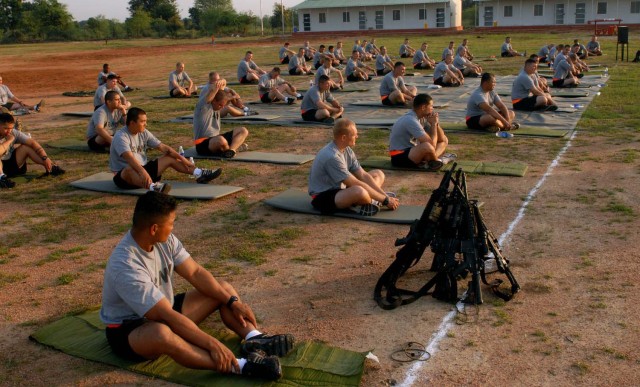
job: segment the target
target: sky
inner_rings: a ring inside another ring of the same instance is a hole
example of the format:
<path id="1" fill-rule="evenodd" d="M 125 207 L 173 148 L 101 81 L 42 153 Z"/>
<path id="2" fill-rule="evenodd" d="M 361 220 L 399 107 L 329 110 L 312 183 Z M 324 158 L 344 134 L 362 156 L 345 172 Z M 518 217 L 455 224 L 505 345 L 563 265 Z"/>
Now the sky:
<path id="1" fill-rule="evenodd" d="M 128 0 L 59 0 L 60 3 L 67 5 L 68 11 L 72 14 L 76 21 L 81 21 L 95 16 L 102 15 L 109 19 L 118 19 L 122 21 L 129 17 L 128 6 Z M 280 4 L 280 0 L 232 0 L 233 6 L 237 12 L 247 12 L 251 11 L 255 16 L 260 16 L 260 3 L 263 15 L 271 14 L 274 2 Z M 194 0 L 177 0 L 178 8 L 182 17 L 188 17 L 188 9 L 193 7 Z M 282 4 L 286 7 L 291 7 L 302 2 L 304 0 L 282 0 Z"/>

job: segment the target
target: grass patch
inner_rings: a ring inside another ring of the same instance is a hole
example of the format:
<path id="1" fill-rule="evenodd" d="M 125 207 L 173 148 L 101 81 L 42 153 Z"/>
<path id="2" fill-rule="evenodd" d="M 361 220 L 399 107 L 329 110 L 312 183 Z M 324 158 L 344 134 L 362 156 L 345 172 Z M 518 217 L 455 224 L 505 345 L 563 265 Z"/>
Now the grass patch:
<path id="1" fill-rule="evenodd" d="M 78 246 L 73 248 L 65 250 L 56 250 L 52 252 L 45 258 L 40 260 L 35 263 L 36 266 L 41 266 L 47 263 L 54 262 L 60 260 L 64 258 L 77 258 L 76 253 L 82 252 L 86 250 L 86 247 Z"/>
<path id="2" fill-rule="evenodd" d="M 1 273 L 0 271 L 0 288 L 1 288 L 6 285 L 9 284 L 20 281 L 28 277 L 26 276 L 28 275 L 20 273 L 10 274 Z"/>
<path id="3" fill-rule="evenodd" d="M 56 279 L 56 285 L 59 286 L 68 285 L 72 283 L 77 277 L 78 279 L 78 274 L 72 274 L 68 273 L 60 276 Z"/>

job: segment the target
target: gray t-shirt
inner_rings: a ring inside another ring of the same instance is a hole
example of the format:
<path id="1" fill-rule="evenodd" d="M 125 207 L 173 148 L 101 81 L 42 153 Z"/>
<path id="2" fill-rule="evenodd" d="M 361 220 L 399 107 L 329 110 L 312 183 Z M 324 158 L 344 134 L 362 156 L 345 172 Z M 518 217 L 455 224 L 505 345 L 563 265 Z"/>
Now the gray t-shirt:
<path id="1" fill-rule="evenodd" d="M 549 55 L 550 50 L 547 45 L 546 45 L 541 48 L 540 49 L 537 55 L 540 57 L 548 57 Z"/>
<path id="2" fill-rule="evenodd" d="M 121 110 L 117 109 L 112 112 L 109 109 L 106 104 L 94 111 L 91 119 L 88 124 L 86 135 L 86 138 L 89 139 L 97 135 L 96 127 L 101 126 L 113 136 L 119 125 L 125 124 Z"/>
<path id="3" fill-rule="evenodd" d="M 301 105 L 301 112 L 305 112 L 314 109 L 318 109 L 318 102 L 325 102 L 329 103 L 334 101 L 333 97 L 329 90 L 322 92 L 318 89 L 318 85 L 313 85 L 304 96 Z"/>
<path id="4" fill-rule="evenodd" d="M 191 80 L 187 73 L 184 71 L 178 74 L 175 70 L 174 71 L 170 73 L 169 77 L 168 86 L 169 91 L 173 90 L 175 88 L 173 85 L 174 80 L 180 87 L 188 87 L 190 80 Z"/>
<path id="5" fill-rule="evenodd" d="M 530 90 L 534 87 L 534 82 L 531 76 L 526 73 L 523 69 L 515 79 L 512 85 L 511 96 L 512 100 L 522 99 L 530 96 L 531 94 Z"/>
<path id="6" fill-rule="evenodd" d="M 313 57 L 313 63 L 314 67 L 321 63 L 323 62 L 321 62 L 324 57 L 324 54 L 317 50 Z"/>
<path id="7" fill-rule="evenodd" d="M 504 42 L 501 47 L 501 54 L 506 52 L 510 52 L 512 49 L 512 47 L 510 43 Z"/>
<path id="8" fill-rule="evenodd" d="M 3 105 L 8 103 L 11 98 L 14 98 L 14 96 L 10 90 L 6 85 L 0 85 L 0 105 Z"/>
<path id="9" fill-rule="evenodd" d="M 403 150 L 407 148 L 412 147 L 418 144 L 417 139 L 423 137 L 426 133 L 423 125 L 416 115 L 415 111 L 411 110 L 402 116 L 395 122 L 390 131 L 389 146 L 389 151 L 399 150 Z M 429 124 L 425 122 L 425 126 Z"/>
<path id="10" fill-rule="evenodd" d="M 365 50 L 368 54 L 369 53 L 373 54 L 375 49 L 377 49 L 376 45 L 372 43 L 368 43 L 365 48 Z"/>
<path id="11" fill-rule="evenodd" d="M 564 60 L 560 61 L 554 66 L 555 70 L 553 78 L 554 80 L 565 79 L 569 74 L 571 69 L 571 65 L 568 61 Z"/>
<path id="12" fill-rule="evenodd" d="M 376 70 L 384 70 L 385 68 L 384 64 L 388 62 L 391 62 L 391 57 L 390 59 L 389 55 L 384 55 L 380 54 L 376 56 L 376 64 L 375 66 Z"/>
<path id="13" fill-rule="evenodd" d="M 14 144 L 25 144 L 29 139 L 28 135 L 25 134 L 16 129 L 12 129 L 11 133 L 14 137 L 14 139 L 4 154 L 0 155 L 0 160 L 9 160 L 14 152 Z M 0 145 L 2 145 L 7 141 L 6 138 L 0 138 Z"/>
<path id="14" fill-rule="evenodd" d="M 586 46 L 587 49 L 591 51 L 598 49 L 600 49 L 600 42 L 596 41 L 589 41 Z"/>
<path id="15" fill-rule="evenodd" d="M 109 165 L 112 172 L 118 172 L 128 166 L 127 162 L 122 156 L 125 152 L 130 151 L 141 166 L 145 166 L 148 161 L 146 153 L 147 149 L 156 148 L 162 143 L 151 132 L 145 129 L 143 132 L 134 135 L 130 133 L 127 126 L 125 126 L 119 130 L 114 135 L 110 149 Z"/>
<path id="16" fill-rule="evenodd" d="M 329 77 L 331 73 L 337 72 L 341 71 L 336 68 L 332 67 L 327 68 L 323 65 L 318 68 L 316 72 L 315 79 L 315 83 L 317 86 L 320 76 L 325 75 Z"/>
<path id="17" fill-rule="evenodd" d="M 402 76 L 394 77 L 393 72 L 388 72 L 383 78 L 381 82 L 380 89 L 380 96 L 390 95 L 394 90 L 399 90 L 406 85 L 405 84 Z"/>
<path id="18" fill-rule="evenodd" d="M 288 56 L 288 52 L 286 47 L 281 47 L 279 51 L 279 59 L 283 59 Z"/>
<path id="19" fill-rule="evenodd" d="M 118 75 L 114 72 L 108 72 L 110 73 L 100 72 L 97 78 L 98 86 L 100 86 L 106 83 L 106 78 L 110 75 Z"/>
<path id="20" fill-rule="evenodd" d="M 310 171 L 308 193 L 313 196 L 332 189 L 340 189 L 344 188 L 343 181 L 348 178 L 351 174 L 361 169 L 361 167 L 352 149 L 348 146 L 342 153 L 337 147 L 335 143 L 332 141 L 319 151 L 314 160 Z"/>
<path id="21" fill-rule="evenodd" d="M 413 57 L 412 63 L 415 65 L 421 63 L 426 59 L 428 58 L 428 56 L 425 51 L 419 50 L 417 50 Z"/>
<path id="22" fill-rule="evenodd" d="M 465 69 L 468 63 L 468 60 L 465 58 L 459 55 L 456 55 L 454 59 L 453 64 L 457 69 L 461 70 L 461 71 Z"/>
<path id="23" fill-rule="evenodd" d="M 306 60 L 303 55 L 301 58 L 297 55 L 295 55 L 291 57 L 288 65 L 288 69 L 291 70 L 297 68 L 297 67 L 306 65 Z"/>
<path id="24" fill-rule="evenodd" d="M 456 68 L 452 63 L 448 65 L 444 61 L 440 61 L 436 66 L 434 70 L 434 74 L 433 79 L 436 80 L 445 76 L 447 68 L 455 73 Z"/>
<path id="25" fill-rule="evenodd" d="M 408 45 L 406 44 L 401 44 L 399 51 L 399 55 L 408 55 L 410 54 L 408 49 Z"/>
<path id="26" fill-rule="evenodd" d="M 444 49 L 442 55 L 442 60 L 444 61 L 447 55 L 452 55 L 452 57 L 456 55 L 455 54 L 453 50 L 448 47 Z"/>
<path id="27" fill-rule="evenodd" d="M 193 122 L 194 140 L 213 137 L 219 135 L 221 129 L 220 112 L 215 110 L 214 109 L 210 102 L 207 102 L 205 93 L 202 93 L 197 103 L 194 111 Z"/>
<path id="28" fill-rule="evenodd" d="M 360 68 L 364 66 L 364 64 L 359 60 L 353 60 L 353 58 L 349 58 L 349 59 L 345 68 L 345 75 L 348 76 L 352 75 L 354 72 L 356 67 Z"/>
<path id="29" fill-rule="evenodd" d="M 254 63 L 256 62 L 251 61 L 247 62 L 245 59 L 241 60 L 237 67 L 237 76 L 238 80 L 242 79 L 243 77 L 247 76 L 249 70 L 255 70 L 259 67 Z"/>
<path id="30" fill-rule="evenodd" d="M 560 63 L 566 61 L 566 57 L 563 52 L 559 52 L 555 57 L 553 64 L 554 71 L 557 67 L 559 64 Z"/>
<path id="31" fill-rule="evenodd" d="M 113 251 L 109 259 L 105 270 L 100 318 L 104 324 L 119 324 L 126 320 L 142 318 L 151 309 L 165 297 L 172 306 L 174 301 L 173 290 L 173 274 L 176 268 L 186 261 L 190 256 L 181 243 L 172 233 L 166 242 L 154 244 L 152 252 L 144 251 L 134 239 L 129 231 L 121 240 Z"/>
<path id="32" fill-rule="evenodd" d="M 336 58 L 344 58 L 344 53 L 342 48 L 335 48 L 334 50 L 334 54 Z"/>
<path id="33" fill-rule="evenodd" d="M 485 111 L 480 108 L 480 104 L 484 102 L 490 106 L 494 106 L 498 104 L 501 100 L 498 94 L 494 91 L 485 92 L 480 85 L 478 88 L 474 90 L 470 97 L 468 101 L 466 113 L 466 118 L 478 116 L 485 114 Z"/>
<path id="34" fill-rule="evenodd" d="M 549 50 L 549 57 L 552 61 L 555 58 L 558 52 L 557 51 L 557 47 L 555 46 Z"/>
<path id="35" fill-rule="evenodd" d="M 103 85 L 98 87 L 94 95 L 94 99 L 93 103 L 94 107 L 100 106 L 104 104 L 105 102 L 105 96 L 108 91 L 111 91 L 107 88 L 107 84 L 103 84 Z M 117 92 L 121 98 L 122 101 L 126 101 L 124 95 L 118 86 L 111 90 L 113 90 Z"/>
<path id="36" fill-rule="evenodd" d="M 270 73 L 264 73 L 260 78 L 258 83 L 258 87 L 259 95 L 262 96 L 262 95 L 270 92 L 272 88 L 276 87 L 285 83 L 285 80 L 279 76 L 273 80 Z"/>

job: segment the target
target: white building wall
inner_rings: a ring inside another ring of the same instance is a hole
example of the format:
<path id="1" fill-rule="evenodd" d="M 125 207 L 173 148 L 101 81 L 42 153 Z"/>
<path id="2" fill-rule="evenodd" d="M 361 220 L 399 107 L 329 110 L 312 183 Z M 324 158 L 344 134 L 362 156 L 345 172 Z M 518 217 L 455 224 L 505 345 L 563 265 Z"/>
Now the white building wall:
<path id="1" fill-rule="evenodd" d="M 412 5 L 378 6 L 372 7 L 354 7 L 319 9 L 298 9 L 298 16 L 299 23 L 298 30 L 305 33 L 304 24 L 304 14 L 310 14 L 310 30 L 306 32 L 343 31 L 354 31 L 358 30 L 367 31 L 377 29 L 376 22 L 376 11 L 383 11 L 383 30 L 400 29 L 411 29 L 436 28 L 437 22 L 437 8 L 444 8 L 444 28 L 451 28 L 451 9 L 448 3 L 442 3 L 440 4 Z M 365 28 L 361 30 L 359 20 L 359 12 L 365 12 L 366 19 Z M 426 20 L 419 20 L 420 8 L 426 9 Z M 400 20 L 393 20 L 393 13 L 394 9 L 400 11 Z M 343 22 L 343 12 L 349 12 L 349 22 Z M 319 23 L 321 13 L 326 14 L 326 23 Z"/>
<path id="2" fill-rule="evenodd" d="M 640 13 L 631 13 L 631 3 L 638 0 L 521 0 L 494 0 L 496 1 L 482 2 L 478 3 L 479 26 L 486 26 L 484 17 L 487 7 L 493 7 L 493 22 L 498 26 L 527 26 L 550 25 L 564 25 L 587 24 L 588 21 L 596 19 L 618 18 L 622 19 L 622 25 L 640 23 Z M 576 6 L 579 2 L 585 4 L 585 14 L 584 23 L 576 23 Z M 563 23 L 559 23 L 556 19 L 556 4 L 564 4 L 564 16 Z M 598 2 L 607 2 L 607 12 L 603 14 L 597 14 Z M 534 5 L 543 5 L 543 16 L 534 16 Z M 513 10 L 513 16 L 505 18 L 505 6 L 511 6 Z"/>

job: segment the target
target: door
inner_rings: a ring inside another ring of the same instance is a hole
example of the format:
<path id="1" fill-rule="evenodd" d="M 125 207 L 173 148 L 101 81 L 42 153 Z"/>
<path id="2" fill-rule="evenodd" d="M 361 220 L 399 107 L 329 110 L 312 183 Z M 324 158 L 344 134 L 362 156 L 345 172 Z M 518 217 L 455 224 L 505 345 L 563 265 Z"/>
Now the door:
<path id="1" fill-rule="evenodd" d="M 384 27 L 384 14 L 382 10 L 376 10 L 375 13 L 375 21 L 376 29 L 383 29 Z"/>
<path id="2" fill-rule="evenodd" d="M 565 8 L 565 4 L 561 3 L 555 5 L 555 24 L 560 25 L 564 24 Z"/>
<path id="3" fill-rule="evenodd" d="M 366 12 L 364 11 L 359 11 L 359 29 L 361 30 L 365 30 L 366 28 Z"/>
<path id="4" fill-rule="evenodd" d="M 485 27 L 489 27 L 493 26 L 493 8 L 494 7 L 490 6 L 489 7 L 485 6 L 484 11 L 484 25 Z"/>
<path id="5" fill-rule="evenodd" d="M 575 24 L 585 24 L 586 7 L 585 3 L 576 3 L 575 20 Z"/>
<path id="6" fill-rule="evenodd" d="M 311 31 L 311 19 L 310 14 L 306 13 L 304 14 L 303 15 L 303 31 Z"/>
<path id="7" fill-rule="evenodd" d="M 439 28 L 444 28 L 445 26 L 445 9 L 443 8 L 437 8 L 436 11 L 436 27 Z"/>

